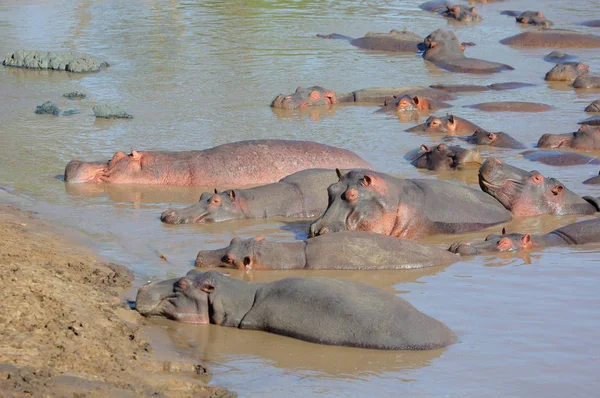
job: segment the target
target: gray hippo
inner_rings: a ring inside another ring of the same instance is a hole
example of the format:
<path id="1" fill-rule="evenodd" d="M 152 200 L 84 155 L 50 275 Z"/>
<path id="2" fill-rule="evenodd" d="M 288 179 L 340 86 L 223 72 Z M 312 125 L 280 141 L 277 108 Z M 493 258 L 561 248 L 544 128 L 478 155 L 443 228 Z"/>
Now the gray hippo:
<path id="1" fill-rule="evenodd" d="M 591 151 L 600 149 L 600 126 L 594 126 L 583 124 L 576 132 L 561 134 L 545 134 L 541 136 L 537 144 L 538 148 L 570 148 L 578 150 Z"/>
<path id="2" fill-rule="evenodd" d="M 547 19 L 541 11 L 523 11 L 523 12 L 511 10 L 503 11 L 502 10 L 501 15 L 506 15 L 510 16 L 515 17 L 517 23 L 520 23 L 524 25 L 531 25 L 543 27 L 549 27 L 553 25 L 551 21 Z"/>
<path id="3" fill-rule="evenodd" d="M 584 109 L 585 111 L 586 112 L 595 113 L 600 112 L 600 100 L 596 100 L 592 102 Z"/>
<path id="4" fill-rule="evenodd" d="M 487 236 L 485 241 L 466 244 L 460 243 L 453 243 L 448 250 L 453 253 L 464 255 L 473 255 L 491 252 L 501 252 L 527 250 L 531 249 L 555 246 L 580 245 L 600 242 L 600 218 L 588 220 L 574 223 L 564 226 L 542 235 L 534 235 L 518 233 L 507 234 L 503 228 L 502 234 L 492 234 Z"/>
<path id="5" fill-rule="evenodd" d="M 368 232 L 342 232 L 333 234 L 326 234 L 303 241 L 289 242 L 271 242 L 262 237 L 246 239 L 233 238 L 228 247 L 214 250 L 203 250 L 199 252 L 195 261 L 195 267 L 217 267 L 234 268 L 243 270 L 300 269 L 352 269 L 357 270 L 410 269 L 441 265 L 448 265 L 458 260 L 456 257 L 437 247 L 384 235 Z"/>
<path id="6" fill-rule="evenodd" d="M 508 90 L 526 87 L 532 87 L 537 85 L 532 83 L 512 82 L 503 82 L 501 83 L 495 83 L 487 85 L 463 84 L 440 84 L 430 85 L 429 87 L 442 91 L 450 93 L 477 92 L 487 91 L 492 90 L 500 91 L 504 90 Z"/>
<path id="7" fill-rule="evenodd" d="M 560 51 L 553 51 L 543 57 L 544 61 L 556 64 L 561 64 L 571 62 L 576 62 L 580 59 L 576 56 L 564 53 Z"/>
<path id="8" fill-rule="evenodd" d="M 557 64 L 545 75 L 544 80 L 549 81 L 561 81 L 572 82 L 576 80 L 579 76 L 585 76 L 589 74 L 589 65 L 579 62 L 562 62 L 564 63 Z"/>
<path id="9" fill-rule="evenodd" d="M 161 317 L 192 324 L 209 324 L 253 330 L 260 330 L 321 344 L 392 350 L 422 350 L 442 348 L 455 342 L 456 338 L 453 332 L 442 323 L 420 312 L 406 300 L 377 288 L 356 282 L 320 277 L 291 277 L 268 283 L 250 283 L 234 279 L 215 271 L 201 272 L 192 269 L 185 277 L 148 284 L 139 289 L 136 299 L 136 308 L 142 315 Z"/>
<path id="10" fill-rule="evenodd" d="M 403 95 L 398 97 L 394 97 L 385 101 L 384 106 L 376 111 L 376 113 L 386 112 L 391 113 L 395 112 L 414 111 L 427 111 L 438 110 L 438 109 L 451 107 L 451 105 L 444 102 L 434 100 L 422 97 L 417 95 L 413 96 L 407 95 Z"/>
<path id="11" fill-rule="evenodd" d="M 599 174 L 584 181 L 583 184 L 589 185 L 593 185 L 600 184 L 600 171 Z"/>
<path id="12" fill-rule="evenodd" d="M 518 141 L 508 134 L 503 132 L 488 132 L 482 129 L 477 129 L 472 135 L 464 137 L 456 137 L 462 139 L 471 144 L 478 145 L 486 145 L 490 146 L 507 148 L 518 149 L 524 149 L 525 145 Z"/>
<path id="13" fill-rule="evenodd" d="M 530 216 L 542 214 L 564 215 L 569 214 L 593 214 L 599 211 L 600 200 L 590 197 L 581 197 L 568 189 L 559 181 L 553 178 L 546 178 L 536 171 L 529 172 L 507 164 L 494 157 L 489 157 L 479 169 L 479 182 L 482 190 L 495 198 L 516 216 Z"/>
<path id="14" fill-rule="evenodd" d="M 584 76 L 580 76 L 576 78 L 573 82 L 572 87 L 576 89 L 591 89 L 600 88 L 600 75 L 586 75 Z"/>
<path id="15" fill-rule="evenodd" d="M 219 193 L 215 188 L 214 194 L 206 192 L 201 195 L 198 203 L 179 210 L 168 209 L 161 214 L 161 221 L 171 224 L 180 224 L 218 222 L 236 219 L 265 218 L 276 216 L 307 218 L 319 216 L 327 206 L 327 187 L 338 179 L 335 171 L 330 169 L 306 169 L 290 175 L 275 183 L 246 189 L 230 189 Z"/>
<path id="16" fill-rule="evenodd" d="M 467 120 L 453 115 L 446 115 L 448 116 L 441 117 L 431 116 L 427 118 L 425 123 L 417 125 L 406 130 L 408 132 L 423 132 L 434 133 L 432 132 L 446 133 L 450 135 L 463 134 L 471 134 L 478 130 L 482 130 L 482 128 Z"/>
<path id="17" fill-rule="evenodd" d="M 332 232 L 349 231 L 369 231 L 397 237 L 413 239 L 424 236 L 441 233 L 455 233 L 473 231 L 511 220 L 511 215 L 500 203 L 484 193 L 462 183 L 427 179 L 401 179 L 386 174 L 364 170 L 353 170 L 339 177 L 339 181 L 328 188 L 329 204 L 324 214 L 310 225 L 310 237 Z"/>
<path id="18" fill-rule="evenodd" d="M 474 149 L 465 148 L 455 145 L 450 146 L 445 144 L 439 144 L 433 147 L 429 147 L 423 144 L 417 151 L 412 151 L 406 156 L 411 160 L 411 164 L 416 167 L 433 171 L 452 170 L 463 169 L 466 165 L 475 163 L 481 165 L 483 162 L 480 152 Z"/>
<path id="19" fill-rule="evenodd" d="M 501 44 L 509 45 L 519 47 L 540 47 L 569 48 L 595 48 L 600 47 L 600 36 L 567 30 L 551 29 L 541 29 L 543 30 L 525 32 L 500 40 Z"/>
<path id="20" fill-rule="evenodd" d="M 531 150 L 520 153 L 526 159 L 535 162 L 539 162 L 547 165 L 556 166 L 570 166 L 588 164 L 600 164 L 600 160 L 596 158 L 573 152 L 566 151 L 544 150 Z"/>

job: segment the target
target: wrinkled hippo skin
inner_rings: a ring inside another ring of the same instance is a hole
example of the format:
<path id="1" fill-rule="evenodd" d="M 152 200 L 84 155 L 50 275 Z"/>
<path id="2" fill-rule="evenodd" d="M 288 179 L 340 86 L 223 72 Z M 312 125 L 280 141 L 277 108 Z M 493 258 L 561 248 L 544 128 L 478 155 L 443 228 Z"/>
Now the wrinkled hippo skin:
<path id="1" fill-rule="evenodd" d="M 433 63 L 437 66 L 452 72 L 469 73 L 494 73 L 506 70 L 513 70 L 514 68 L 509 65 L 481 60 L 473 58 L 468 58 L 464 55 L 457 37 L 454 32 L 441 29 L 437 29 L 425 38 L 423 42 L 424 51 L 423 56 L 424 59 Z"/>
<path id="2" fill-rule="evenodd" d="M 596 88 L 600 88 L 600 76 L 592 75 L 588 75 L 584 76 L 581 76 L 575 79 L 572 86 L 575 88 L 588 89 Z"/>
<path id="3" fill-rule="evenodd" d="M 386 100 L 384 106 L 376 111 L 378 113 L 384 112 L 389 113 L 407 111 L 424 111 L 437 110 L 443 108 L 447 108 L 453 106 L 447 103 L 426 98 L 419 96 L 402 95 L 402 96 Z"/>
<path id="4" fill-rule="evenodd" d="M 321 235 L 304 241 L 288 242 L 271 242 L 262 237 L 247 239 L 233 238 L 229 246 L 221 249 L 199 251 L 195 263 L 195 267 L 221 267 L 245 270 L 296 269 L 354 269 L 367 270 L 390 269 L 409 269 L 450 264 L 457 261 L 456 257 L 437 247 L 375 233 L 355 231 Z"/>
<path id="5" fill-rule="evenodd" d="M 20 50 L 7 54 L 2 63 L 6 66 L 18 67 L 34 69 L 45 69 L 60 70 L 78 73 L 99 71 L 101 69 L 109 66 L 108 62 L 99 59 L 90 55 L 78 52 L 64 51 L 41 51 Z"/>
<path id="6" fill-rule="evenodd" d="M 461 84 L 453 85 L 442 84 L 438 85 L 430 85 L 431 88 L 450 93 L 473 92 L 478 92 L 491 90 L 495 90 L 499 91 L 504 90 L 515 89 L 525 87 L 532 87 L 537 85 L 531 83 L 511 82 L 505 82 L 503 83 L 496 83 L 484 86 L 480 85 Z"/>
<path id="7" fill-rule="evenodd" d="M 317 37 L 327 39 L 341 39 L 348 40 L 353 45 L 362 49 L 389 52 L 397 52 L 414 53 L 418 52 L 418 46 L 422 41 L 422 37 L 411 32 L 405 31 L 399 31 L 394 29 L 387 33 L 368 32 L 364 37 L 358 38 L 353 38 L 335 33 L 325 35 L 317 34 Z"/>
<path id="8" fill-rule="evenodd" d="M 448 250 L 453 253 L 464 255 L 473 255 L 491 252 L 505 252 L 557 246 L 580 245 L 600 242 L 600 218 L 588 220 L 574 223 L 564 226 L 542 235 L 534 235 L 518 233 L 506 234 L 504 230 L 499 234 L 489 234 L 483 242 L 476 242 L 468 244 L 458 243 L 452 244 Z"/>
<path id="9" fill-rule="evenodd" d="M 340 177 L 340 181 L 328 187 L 329 203 L 327 211 L 310 226 L 309 237 L 340 231 L 369 231 L 404 238 L 413 239 L 439 233 L 457 233 L 477 230 L 509 220 L 511 216 L 497 201 L 482 192 L 460 183 L 437 180 L 402 179 L 381 173 L 364 170 L 353 170 Z"/>
<path id="10" fill-rule="evenodd" d="M 539 140 L 536 147 L 543 148 L 570 148 L 578 150 L 586 150 L 588 151 L 600 149 L 600 127 L 588 125 L 581 125 L 577 132 L 562 134 L 544 134 Z"/>
<path id="11" fill-rule="evenodd" d="M 122 118 L 130 119 L 134 117 L 128 113 L 117 105 L 109 104 L 97 104 L 92 109 L 94 113 L 97 118 L 105 118 L 109 119 Z"/>
<path id="12" fill-rule="evenodd" d="M 569 166 L 587 164 L 600 164 L 600 160 L 596 158 L 572 152 L 564 151 L 534 150 L 530 150 L 522 153 L 521 154 L 524 158 L 531 161 L 538 162 L 548 165 L 555 166 Z"/>
<path id="13" fill-rule="evenodd" d="M 526 11 L 522 12 L 509 10 L 501 12 L 501 15 L 506 15 L 515 17 L 517 23 L 520 23 L 526 25 L 531 25 L 543 27 L 549 27 L 553 25 L 553 23 L 547 19 L 545 17 L 541 11 Z"/>
<path id="14" fill-rule="evenodd" d="M 416 156 L 412 159 L 411 164 L 416 167 L 426 169 L 433 171 L 452 170 L 462 169 L 466 164 L 473 163 L 482 164 L 483 160 L 480 153 L 476 150 L 472 149 L 463 148 L 459 146 L 449 146 L 445 144 L 440 144 L 433 147 L 422 145 L 416 153 Z"/>
<path id="15" fill-rule="evenodd" d="M 67 164 L 64 175 L 65 183 L 100 183 L 166 185 L 193 186 L 208 186 L 229 185 L 241 187 L 253 184 L 265 184 L 275 182 L 286 176 L 301 170 L 313 168 L 373 168 L 369 164 L 351 151 L 309 141 L 279 140 L 251 140 L 225 144 L 209 149 L 198 151 L 169 152 L 159 151 L 138 152 L 134 150 L 128 155 L 123 152 L 117 152 L 109 162 L 88 162 L 73 160 Z"/>
<path id="16" fill-rule="evenodd" d="M 571 62 L 576 62 L 580 59 L 576 56 L 570 55 L 571 54 L 566 54 L 560 51 L 553 51 L 545 56 L 544 56 L 543 60 L 547 62 L 558 64 L 561 64 Z"/>
<path id="17" fill-rule="evenodd" d="M 591 21 L 586 21 L 579 24 L 581 25 L 591 27 L 600 27 L 600 20 L 589 20 Z"/>
<path id="18" fill-rule="evenodd" d="M 179 210 L 168 209 L 161 214 L 161 221 L 172 224 L 181 224 L 218 222 L 236 219 L 264 218 L 276 216 L 309 218 L 319 216 L 327 208 L 327 187 L 338 179 L 335 171 L 330 169 L 309 169 L 300 171 L 286 177 L 275 183 L 247 189 L 231 189 L 218 193 L 216 189 L 214 193 L 205 192 L 201 195 L 198 203 Z"/>
<path id="19" fill-rule="evenodd" d="M 593 185 L 600 184 L 600 173 L 599 171 L 599 175 L 594 177 L 592 177 L 584 181 L 583 184 L 589 185 Z"/>
<path id="20" fill-rule="evenodd" d="M 589 104 L 585 109 L 585 112 L 595 113 L 596 112 L 600 112 L 600 100 L 596 100 Z"/>
<path id="21" fill-rule="evenodd" d="M 530 31 L 521 33 L 501 40 L 500 43 L 513 46 L 522 47 L 543 47 L 566 48 L 593 48 L 600 47 L 600 36 L 580 33 L 574 31 L 553 29 L 545 29 L 538 31 Z"/>
<path id="22" fill-rule="evenodd" d="M 508 134 L 503 132 L 488 132 L 482 129 L 477 129 L 472 135 L 465 137 L 461 137 L 459 138 L 464 139 L 469 143 L 476 145 L 485 145 L 498 147 L 518 149 L 523 149 L 527 147 Z"/>
<path id="23" fill-rule="evenodd" d="M 591 126 L 600 126 L 600 116 L 592 116 L 577 123 L 579 124 Z"/>
<path id="24" fill-rule="evenodd" d="M 470 7 L 462 5 L 454 5 L 452 6 L 447 6 L 446 9 L 441 12 L 442 16 L 462 22 L 482 21 L 479 15 L 476 7 Z"/>
<path id="25" fill-rule="evenodd" d="M 554 178 L 545 178 L 537 171 L 529 172 L 502 162 L 498 158 L 490 157 L 484 162 L 479 171 L 479 181 L 481 189 L 496 199 L 515 216 L 530 216 L 544 214 L 562 215 L 567 214 L 595 214 L 598 210 L 598 202 L 592 198 L 582 197 L 567 189 L 564 185 Z"/>
<path id="26" fill-rule="evenodd" d="M 426 122 L 405 130 L 408 132 L 433 132 L 446 133 L 450 135 L 463 134 L 471 134 L 481 128 L 465 119 L 451 115 L 441 117 L 429 116 Z"/>
<path id="27" fill-rule="evenodd" d="M 482 111 L 491 112 L 544 112 L 553 109 L 550 105 L 537 103 L 525 102 L 509 101 L 504 102 L 493 102 L 481 103 L 472 105 L 468 105 L 464 107 L 477 109 Z"/>
<path id="28" fill-rule="evenodd" d="M 376 349 L 419 350 L 440 348 L 453 343 L 456 338 L 452 331 L 440 322 L 422 313 L 406 301 L 383 290 L 360 283 L 338 279 L 313 277 L 303 277 L 287 278 L 268 283 L 250 283 L 234 279 L 215 271 L 201 272 L 192 269 L 185 277 L 144 285 L 138 292 L 136 299 L 136 308 L 142 315 L 163 317 L 185 323 L 204 324 L 212 323 L 217 325 L 253 330 L 261 330 L 315 343 Z"/>
<path id="29" fill-rule="evenodd" d="M 549 81 L 564 81 L 571 82 L 575 81 L 579 77 L 588 75 L 589 71 L 589 66 L 580 62 L 567 62 L 555 65 L 550 71 L 546 73 L 544 80 Z"/>

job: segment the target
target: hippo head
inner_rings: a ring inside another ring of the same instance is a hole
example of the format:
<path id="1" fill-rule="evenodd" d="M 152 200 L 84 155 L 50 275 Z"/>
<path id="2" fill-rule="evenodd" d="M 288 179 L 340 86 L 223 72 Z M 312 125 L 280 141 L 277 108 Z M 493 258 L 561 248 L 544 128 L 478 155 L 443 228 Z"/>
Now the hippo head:
<path id="1" fill-rule="evenodd" d="M 506 234 L 503 228 L 502 234 L 491 234 L 486 237 L 485 241 L 467 244 L 459 243 L 453 243 L 448 250 L 453 253 L 463 255 L 473 255 L 491 252 L 508 252 L 531 249 L 533 246 L 532 238 L 530 234 L 519 234 L 521 233 Z"/>
<path id="2" fill-rule="evenodd" d="M 520 15 L 516 17 L 516 22 L 523 24 L 528 24 L 537 26 L 548 27 L 553 25 L 553 23 L 547 19 L 545 17 L 541 11 L 524 11 Z"/>
<path id="3" fill-rule="evenodd" d="M 481 129 L 477 129 L 472 135 L 467 138 L 467 142 L 477 145 L 488 145 L 493 146 L 498 139 L 498 135 L 492 132 L 488 132 Z"/>
<path id="4" fill-rule="evenodd" d="M 139 152 L 132 149 L 131 153 L 128 155 L 123 152 L 117 152 L 107 163 L 97 162 L 84 162 L 77 160 L 72 160 L 66 167 L 64 177 L 65 182 L 74 183 L 97 182 L 122 183 L 135 183 L 144 179 L 143 176 L 148 176 L 157 174 L 157 170 L 153 170 L 152 163 L 152 155 L 147 152 Z"/>
<path id="5" fill-rule="evenodd" d="M 310 107 L 322 107 L 337 103 L 336 95 L 334 91 L 330 91 L 318 86 L 314 86 L 308 88 L 298 87 L 294 93 L 289 95 L 280 94 L 271 102 L 271 107 L 275 108 L 290 109 L 294 109 Z"/>
<path id="6" fill-rule="evenodd" d="M 203 250 L 199 252 L 195 261 L 195 267 L 202 268 L 211 268 L 216 267 L 233 268 L 241 270 L 245 270 L 253 268 L 257 261 L 257 247 L 266 239 L 263 237 L 257 237 L 243 240 L 235 236 L 231 241 L 229 246 L 221 249 L 213 250 Z"/>
<path id="7" fill-rule="evenodd" d="M 537 146 L 541 148 L 558 148 L 563 147 L 581 149 L 596 149 L 600 144 L 600 127 L 585 125 L 581 125 L 577 132 L 564 134 L 544 134 L 539 140 Z"/>
<path id="8" fill-rule="evenodd" d="M 197 277 L 203 274 L 195 270 L 191 270 L 185 277 L 167 280 L 156 283 L 149 283 L 141 287 L 138 291 L 136 298 L 136 308 L 142 315 L 152 317 L 162 317 L 185 323 L 202 324 L 209 324 L 209 306 L 207 293 L 209 293 L 211 288 L 211 284 L 205 284 L 203 280 Z"/>
<path id="9" fill-rule="evenodd" d="M 471 7 L 459 5 L 454 5 L 452 6 L 448 5 L 446 11 L 443 12 L 442 15 L 460 21 L 466 22 L 471 21 L 475 21 L 480 19 L 477 8 L 475 7 Z"/>
<path id="10" fill-rule="evenodd" d="M 424 59 L 445 58 L 460 58 L 465 57 L 463 53 L 464 49 L 458 39 L 454 32 L 442 29 L 437 29 L 425 38 L 422 46 L 424 50 L 423 55 Z"/>
<path id="11" fill-rule="evenodd" d="M 369 231 L 387 234 L 393 224 L 395 216 L 390 214 L 387 210 L 386 198 L 388 189 L 386 181 L 375 172 L 359 170 L 353 170 L 344 175 L 336 168 L 339 179 L 338 183 L 331 184 L 328 188 L 329 205 L 321 216 L 310 225 L 309 238 L 330 232 L 351 231 Z"/>
<path id="12" fill-rule="evenodd" d="M 423 132 L 438 132 L 447 133 L 451 135 L 455 133 L 457 125 L 457 120 L 453 115 L 450 115 L 440 118 L 433 116 L 427 117 L 424 128 Z"/>
<path id="13" fill-rule="evenodd" d="M 529 216 L 543 214 L 592 214 L 597 210 L 587 201 L 566 188 L 562 183 L 553 178 L 545 178 L 537 171 L 528 172 L 519 168 L 506 164 L 491 156 L 484 162 L 479 171 L 479 183 L 482 190 L 495 198 L 516 216 Z"/>
<path id="14" fill-rule="evenodd" d="M 235 190 L 227 190 L 220 193 L 215 189 L 213 194 L 206 192 L 202 193 L 198 203 L 179 210 L 167 209 L 161 215 L 161 221 L 170 224 L 183 224 L 200 223 L 219 222 L 236 219 L 242 219 L 247 218 L 243 210 L 244 204 L 244 200 L 238 197 Z"/>
<path id="15" fill-rule="evenodd" d="M 445 144 L 440 144 L 433 148 L 428 147 L 425 145 L 421 145 L 418 157 L 411 162 L 415 167 L 428 169 L 434 171 L 456 169 L 468 163 L 476 163 L 481 164 L 482 162 L 481 156 L 477 150 L 463 148 L 459 146 L 448 146 Z"/>
<path id="16" fill-rule="evenodd" d="M 426 104 L 426 100 L 421 97 L 416 96 L 403 95 L 399 97 L 395 97 L 390 101 L 386 100 L 384 104 L 386 106 L 393 105 L 397 111 L 412 111 L 426 109 L 428 105 Z"/>
<path id="17" fill-rule="evenodd" d="M 545 81 L 566 81 L 571 82 L 579 77 L 586 76 L 589 72 L 589 66 L 580 62 L 566 62 L 564 63 L 555 65 L 545 76 Z"/>

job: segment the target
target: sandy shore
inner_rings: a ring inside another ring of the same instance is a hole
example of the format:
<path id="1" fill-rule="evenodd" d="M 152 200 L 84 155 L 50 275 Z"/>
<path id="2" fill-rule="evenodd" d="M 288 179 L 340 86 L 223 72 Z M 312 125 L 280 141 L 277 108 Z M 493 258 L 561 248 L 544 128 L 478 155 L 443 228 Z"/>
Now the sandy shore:
<path id="1" fill-rule="evenodd" d="M 50 224 L 13 205 L 0 204 L 0 288 L 2 292 L 0 303 L 0 396 L 100 396 L 231 397 L 236 395 L 222 388 L 206 386 L 206 370 L 201 363 L 160 361 L 153 358 L 152 349 L 141 330 L 143 319 L 119 299 L 119 294 L 130 285 L 132 274 L 124 267 L 99 262 L 92 252 L 69 238 L 69 231 Z"/>

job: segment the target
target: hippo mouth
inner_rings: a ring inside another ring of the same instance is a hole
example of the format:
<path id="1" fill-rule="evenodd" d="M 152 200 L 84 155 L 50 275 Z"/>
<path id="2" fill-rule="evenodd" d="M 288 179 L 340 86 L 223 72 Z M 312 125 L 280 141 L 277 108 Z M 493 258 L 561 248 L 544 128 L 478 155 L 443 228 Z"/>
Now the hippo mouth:
<path id="1" fill-rule="evenodd" d="M 172 294 L 161 298 L 159 303 L 155 307 L 150 309 L 146 308 L 138 308 L 136 309 L 146 317 L 155 318 L 164 318 L 183 323 L 203 325 L 205 324 L 209 324 L 210 322 L 207 316 L 202 316 L 195 312 L 189 311 L 179 307 L 178 302 L 182 300 L 186 300 L 181 292 L 175 292 Z"/>

